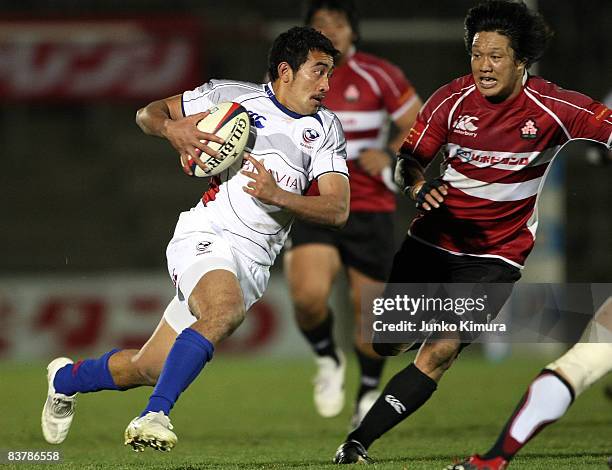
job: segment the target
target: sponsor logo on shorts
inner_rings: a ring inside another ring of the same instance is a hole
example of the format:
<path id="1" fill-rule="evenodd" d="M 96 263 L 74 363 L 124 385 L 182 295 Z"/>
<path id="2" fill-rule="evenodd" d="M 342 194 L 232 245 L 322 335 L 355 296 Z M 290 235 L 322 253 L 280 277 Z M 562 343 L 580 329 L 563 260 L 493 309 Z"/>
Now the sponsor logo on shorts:
<path id="1" fill-rule="evenodd" d="M 208 241 L 200 241 L 196 246 L 196 252 L 197 250 L 196 256 L 203 254 L 209 253 L 212 251 L 208 249 L 212 244 L 212 242 Z"/>

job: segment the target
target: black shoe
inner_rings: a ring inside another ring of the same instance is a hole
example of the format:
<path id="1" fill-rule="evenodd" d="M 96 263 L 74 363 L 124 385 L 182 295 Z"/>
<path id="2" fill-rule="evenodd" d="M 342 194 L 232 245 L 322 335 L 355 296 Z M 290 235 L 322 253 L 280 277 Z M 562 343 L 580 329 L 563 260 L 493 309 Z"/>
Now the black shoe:
<path id="1" fill-rule="evenodd" d="M 366 450 L 362 444 L 354 440 L 349 440 L 340 445 L 336 452 L 333 462 L 336 464 L 371 463 L 371 459 L 369 458 Z"/>

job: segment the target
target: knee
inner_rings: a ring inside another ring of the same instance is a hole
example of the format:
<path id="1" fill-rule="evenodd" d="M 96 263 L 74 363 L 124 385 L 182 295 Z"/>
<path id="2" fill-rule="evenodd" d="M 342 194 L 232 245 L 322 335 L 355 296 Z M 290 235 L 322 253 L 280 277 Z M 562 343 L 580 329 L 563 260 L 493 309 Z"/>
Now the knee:
<path id="1" fill-rule="evenodd" d="M 227 331 L 226 335 L 228 336 L 232 334 L 240 325 L 244 320 L 246 316 L 246 312 L 243 305 L 238 305 L 228 311 L 224 315 L 225 320 L 226 318 Z"/>
<path id="2" fill-rule="evenodd" d="M 312 318 L 319 319 L 325 316 L 328 310 L 328 302 L 329 290 L 322 287 L 305 284 L 293 289 L 292 290 L 292 299 L 294 306 L 297 319 L 307 321 Z"/>
<path id="3" fill-rule="evenodd" d="M 429 348 L 417 357 L 417 365 L 423 372 L 428 373 L 436 372 L 442 374 L 451 367 L 459 352 L 460 344 L 453 342 L 440 342 L 429 345 Z"/>

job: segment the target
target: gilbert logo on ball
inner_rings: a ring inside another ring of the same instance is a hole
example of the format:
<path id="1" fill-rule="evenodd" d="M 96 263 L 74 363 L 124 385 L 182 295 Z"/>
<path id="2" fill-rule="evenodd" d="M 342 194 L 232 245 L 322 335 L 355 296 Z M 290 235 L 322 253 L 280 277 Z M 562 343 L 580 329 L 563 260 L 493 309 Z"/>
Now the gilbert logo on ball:
<path id="1" fill-rule="evenodd" d="M 215 142 L 201 141 L 220 153 L 215 158 L 203 152 L 199 157 L 206 165 L 208 170 L 204 172 L 191 158 L 189 164 L 194 176 L 199 177 L 206 177 L 218 174 L 230 167 L 237 161 L 242 161 L 244 150 L 249 138 L 250 126 L 248 112 L 240 104 L 232 102 L 223 102 L 210 109 L 210 114 L 197 123 L 198 130 L 216 135 L 224 139 L 225 144 L 221 145 Z"/>

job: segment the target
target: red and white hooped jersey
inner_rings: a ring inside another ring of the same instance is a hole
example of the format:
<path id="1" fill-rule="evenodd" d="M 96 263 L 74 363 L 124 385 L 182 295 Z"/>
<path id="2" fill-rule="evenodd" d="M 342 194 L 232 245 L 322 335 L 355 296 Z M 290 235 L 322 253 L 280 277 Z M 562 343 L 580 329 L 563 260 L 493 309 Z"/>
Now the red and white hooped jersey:
<path id="1" fill-rule="evenodd" d="M 449 187 L 449 193 L 441 207 L 416 217 L 411 226 L 410 235 L 424 242 L 453 253 L 499 258 L 520 268 L 533 247 L 538 220 L 537 201 L 552 161 L 564 144 L 573 139 L 586 139 L 612 146 L 612 112 L 604 105 L 580 93 L 563 89 L 541 78 L 526 76 L 520 94 L 506 103 L 492 104 L 477 90 L 472 74 L 457 79 L 437 90 L 425 104 L 402 148 L 402 153 L 412 154 L 426 166 L 441 148 L 445 156 L 443 179 Z"/>
<path id="2" fill-rule="evenodd" d="M 347 142 L 347 161 L 350 177 L 351 200 L 350 205 L 351 211 L 386 212 L 394 211 L 396 204 L 395 195 L 388 187 L 381 176 L 370 177 L 358 164 L 357 160 L 361 151 L 367 149 L 385 149 L 387 145 L 389 119 L 396 119 L 405 113 L 418 98 L 415 90 L 399 68 L 380 58 L 369 54 L 352 50 L 345 63 L 335 69 L 330 81 L 330 89 L 324 101 L 324 105 L 335 113 L 342 124 Z M 309 194 L 318 194 L 316 186 L 309 190 Z"/>

